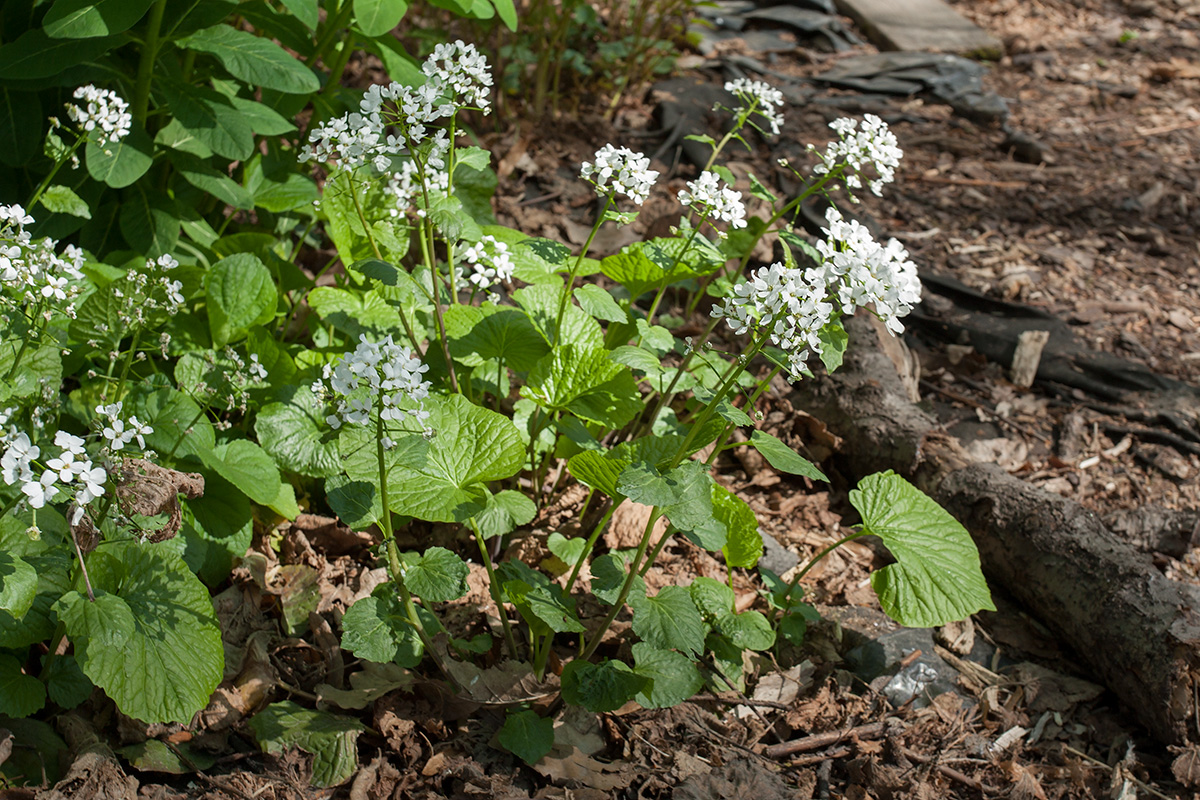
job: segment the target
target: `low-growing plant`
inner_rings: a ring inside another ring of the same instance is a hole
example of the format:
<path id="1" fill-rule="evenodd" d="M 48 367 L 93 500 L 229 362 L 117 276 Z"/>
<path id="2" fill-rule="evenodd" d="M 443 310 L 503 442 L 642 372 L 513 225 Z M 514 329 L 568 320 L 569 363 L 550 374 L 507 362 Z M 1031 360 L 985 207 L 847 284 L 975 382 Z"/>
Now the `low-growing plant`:
<path id="1" fill-rule="evenodd" d="M 920 295 L 915 267 L 895 240 L 882 245 L 832 207 L 816 245 L 791 233 L 789 221 L 805 198 L 888 183 L 901 155 L 880 119 L 838 120 L 799 197 L 784 203 L 753 180 L 754 193 L 773 206 L 768 220 L 750 218 L 719 156 L 748 127 L 777 131 L 783 99 L 764 83 L 731 82 L 733 129 L 713 146 L 709 165 L 678 199 L 688 209 L 673 235 L 638 242 L 597 261 L 588 254 L 602 225 L 629 225 L 658 178 L 643 155 L 607 144 L 580 171 L 601 207 L 581 252 L 495 224 L 489 202 L 496 185 L 488 151 L 458 144 L 465 119 L 489 111 L 492 74 L 473 45 L 438 45 L 412 82 L 370 87 L 354 112 L 313 125 L 300 161 L 320 163 L 326 175 L 316 212 L 341 261 L 332 284 L 317 286 L 273 249 L 219 237 L 204 249 L 97 254 L 33 235 L 34 215 L 16 204 L 0 207 L 0 410 L 0 683 L 0 713 L 26 717 L 50 702 L 70 708 L 100 686 L 123 712 L 148 722 L 191 719 L 223 675 L 223 644 L 207 591 L 249 547 L 255 514 L 293 519 L 300 511 L 296 489 L 357 529 L 378 529 L 389 580 L 345 611 L 342 647 L 368 662 L 417 669 L 427 660 L 462 692 L 479 657 L 511 659 L 541 681 L 549 676 L 555 646 L 575 652 L 560 670 L 562 699 L 600 713 L 634 700 L 646 707 L 673 706 L 702 688 L 740 683 L 745 653 L 800 639 L 811 613 L 798 583 L 812 563 L 787 582 L 764 572 L 768 613 L 736 610 L 733 571 L 755 569 L 763 549 L 754 511 L 710 474 L 720 453 L 751 446 L 778 471 L 824 481 L 820 469 L 756 424 L 755 404 L 776 377 L 806 378 L 810 353 L 835 370 L 848 342 L 841 320 L 865 307 L 896 333 Z M 863 526 L 845 540 L 875 534 L 897 559 L 871 576 L 884 610 L 905 625 L 937 625 L 991 606 L 974 547 L 963 527 L 901 477 L 888 473 L 865 478 L 850 495 Z M 467 639 L 444 627 L 437 606 L 465 595 L 470 565 L 452 548 L 401 549 L 396 531 L 414 520 L 459 527 L 485 572 L 497 619 L 490 635 Z M 586 487 L 578 535 L 549 534 L 557 571 L 493 557 L 573 480 Z M 85 87 L 68 117 L 86 143 L 63 144 L 61 168 L 79 147 L 119 147 L 136 130 L 118 97 Z M 650 592 L 643 577 L 676 536 L 721 556 L 727 581 L 705 577 Z M 545 755 L 548 726 L 529 709 L 512 712 L 498 740 L 529 762 Z M 631 550 L 600 552 L 599 536 L 625 502 L 650 508 L 643 534 Z M 712 304 L 704 333 L 681 342 L 659 315 L 672 288 L 689 311 Z M 271 710 L 289 736 L 262 739 L 270 749 L 304 738 L 309 711 L 281 703 Z M 779 231 L 784 260 L 741 276 L 757 243 L 769 231 Z M 630 609 L 633 664 L 600 647 L 613 624 Z M 584 584 L 607 610 L 601 620 L 581 618 L 576 605 Z M 722 320 L 734 331 L 727 350 L 713 344 Z M 53 177 L 31 191 L 47 212 Z M 356 722 L 331 727 L 337 736 L 357 736 Z M 613 289 L 580 279 L 600 273 Z"/>

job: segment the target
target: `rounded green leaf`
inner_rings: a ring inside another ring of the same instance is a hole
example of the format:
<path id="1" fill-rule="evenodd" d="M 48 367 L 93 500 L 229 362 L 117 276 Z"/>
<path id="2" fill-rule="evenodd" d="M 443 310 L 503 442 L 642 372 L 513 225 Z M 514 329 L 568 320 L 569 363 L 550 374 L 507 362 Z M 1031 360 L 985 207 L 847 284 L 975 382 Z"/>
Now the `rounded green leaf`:
<path id="1" fill-rule="evenodd" d="M 658 649 L 644 642 L 637 642 L 632 647 L 635 662 L 634 673 L 649 679 L 648 683 L 636 697 L 638 703 L 646 708 L 665 708 L 675 706 L 696 694 L 703 686 L 703 677 L 691 658 L 672 650 Z"/>
<path id="2" fill-rule="evenodd" d="M 270 705 L 249 720 L 249 724 L 264 752 L 278 754 L 295 747 L 314 755 L 312 781 L 313 786 L 321 788 L 335 786 L 348 780 L 357 768 L 357 738 L 365 728 L 355 719 L 319 711 L 305 709 L 290 700 Z"/>
<path id="3" fill-rule="evenodd" d="M 570 704 L 580 706 L 593 713 L 607 713 L 615 711 L 634 698 L 650 682 L 648 677 L 636 674 L 622 661 L 606 660 L 596 664 L 576 658 L 565 666 L 561 677 L 563 700 Z"/>
<path id="4" fill-rule="evenodd" d="M 45 687 L 37 677 L 25 674 L 19 661 L 10 655 L 0 654 L 0 714 L 15 718 L 21 718 L 33 714 L 44 706 L 46 697 Z"/>
<path id="5" fill-rule="evenodd" d="M 892 471 L 866 476 L 850 494 L 850 502 L 862 515 L 864 532 L 878 536 L 898 562 L 871 573 L 871 581 L 885 612 L 906 627 L 935 627 L 965 618 L 982 609 L 996 610 L 981 571 L 979 554 L 969 534 L 963 526 L 933 500 Z"/>
<path id="6" fill-rule="evenodd" d="M 762 651 L 771 648 L 775 642 L 775 633 L 766 617 L 758 611 L 751 610 L 738 614 L 729 614 L 717 620 L 717 629 L 738 647 L 755 651 Z"/>
<path id="7" fill-rule="evenodd" d="M 199 31 L 178 41 L 177 45 L 190 50 L 207 53 L 216 57 L 230 74 L 248 84 L 289 94 L 305 94 L 315 92 L 321 87 L 315 74 L 281 47 L 267 39 L 222 23 Z"/>
<path id="8" fill-rule="evenodd" d="M 429 602 L 447 602 L 463 596 L 468 592 L 467 580 L 469 569 L 465 562 L 456 554 L 444 548 L 435 546 L 427 549 L 423 554 L 405 553 L 403 557 L 405 568 L 405 583 L 412 593 Z"/>
<path id="9" fill-rule="evenodd" d="M 137 624 L 130 606 L 122 597 L 97 589 L 94 601 L 77 591 L 68 592 L 54 605 L 54 609 L 65 626 L 67 634 L 75 645 L 85 650 L 92 646 L 100 648 L 122 648 L 133 637 Z"/>
<path id="10" fill-rule="evenodd" d="M 56 0 L 43 20 L 43 28 L 48 36 L 58 39 L 82 39 L 112 35 L 124 32 L 138 22 L 155 0 Z"/>
<path id="11" fill-rule="evenodd" d="M 356 0 L 354 8 L 354 16 L 357 27 L 368 37 L 377 37 L 387 33 L 396 27 L 408 9 L 408 0 Z"/>
<path id="12" fill-rule="evenodd" d="M 359 658 L 378 663 L 394 663 L 407 668 L 415 667 L 421 660 L 423 653 L 423 645 L 417 632 L 410 622 L 394 587 L 389 583 L 379 588 L 372 595 L 358 600 L 347 611 L 342 620 L 343 632 L 342 647 Z"/>
<path id="13" fill-rule="evenodd" d="M 223 259 L 215 264 L 208 273 L 206 293 L 210 329 L 215 347 L 219 348 L 246 333 L 250 327 L 267 323 L 274 317 L 277 303 L 277 291 L 269 271 L 258 257 L 250 253 L 239 253 Z"/>
<path id="14" fill-rule="evenodd" d="M 632 625 L 634 632 L 646 642 L 656 648 L 666 650 L 674 649 L 694 654 L 703 651 L 705 632 L 703 619 L 687 588 L 680 586 L 666 586 L 653 597 L 643 597 L 632 594 L 629 599 L 633 610 Z"/>
<path id="15" fill-rule="evenodd" d="M 554 719 L 548 717 L 544 718 L 529 710 L 514 713 L 510 711 L 496 737 L 501 746 L 530 765 L 537 763 L 554 747 Z"/>
<path id="16" fill-rule="evenodd" d="M 254 132 L 249 120 L 235 107 L 230 99 L 214 90 L 203 87 L 178 84 L 167 80 L 158 84 L 168 107 L 178 122 L 190 133 L 214 153 L 232 160 L 243 160 L 249 158 L 254 151 Z"/>
<path id="17" fill-rule="evenodd" d="M 139 123 L 133 122 L 129 133 L 118 142 L 108 142 L 102 147 L 90 137 L 85 146 L 85 162 L 88 172 L 94 179 L 114 188 L 122 188 L 132 185 L 148 171 L 153 161 L 153 144 L 148 135 Z"/>
<path id="18" fill-rule="evenodd" d="M 271 403 L 259 411 L 255 423 L 255 430 L 259 443 L 275 460 L 282 469 L 313 477 L 332 477 L 341 471 L 341 462 L 336 441 L 324 441 L 328 428 L 321 403 L 306 385 L 284 389 L 280 402 Z"/>
<path id="19" fill-rule="evenodd" d="M 33 566 L 18 556 L 9 552 L 0 550 L 0 610 L 7 611 L 14 619 L 20 620 L 32 605 L 37 592 L 38 576 Z"/>
<path id="20" fill-rule="evenodd" d="M 120 542 L 92 553 L 87 564 L 93 586 L 124 601 L 132 615 L 135 627 L 123 646 L 111 646 L 87 638 L 76 642 L 75 656 L 86 675 L 109 695 L 123 713 L 147 723 L 175 721 L 186 723 L 205 706 L 223 676 L 224 654 L 221 636 L 208 591 L 179 556 L 166 549 L 150 547 L 137 542 Z"/>
<path id="21" fill-rule="evenodd" d="M 118 219 L 121 232 L 129 246 L 139 253 L 150 258 L 156 258 L 172 251 L 180 238 L 181 222 L 174 212 L 172 199 L 165 194 L 154 190 L 146 190 L 141 183 L 129 190 L 121 205 Z"/>
<path id="22" fill-rule="evenodd" d="M 260 446 L 246 439 L 237 439 L 200 452 L 204 465 L 218 474 L 259 505 L 268 506 L 278 498 L 281 479 L 274 461 Z"/>

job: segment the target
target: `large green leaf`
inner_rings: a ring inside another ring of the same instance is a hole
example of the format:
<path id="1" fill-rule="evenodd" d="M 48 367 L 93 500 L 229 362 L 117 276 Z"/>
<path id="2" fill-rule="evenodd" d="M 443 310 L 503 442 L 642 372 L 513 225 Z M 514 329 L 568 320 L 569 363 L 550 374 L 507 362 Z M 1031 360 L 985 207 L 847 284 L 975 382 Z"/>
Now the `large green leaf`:
<path id="1" fill-rule="evenodd" d="M 675 706 L 696 694 L 703 686 L 704 680 L 694 661 L 682 653 L 657 648 L 647 642 L 637 642 L 632 647 L 635 663 L 634 673 L 650 679 L 648 683 L 637 696 L 637 702 L 646 708 L 665 708 Z"/>
<path id="2" fill-rule="evenodd" d="M 153 161 L 153 143 L 139 123 L 133 122 L 128 134 L 118 142 L 108 142 L 102 147 L 90 138 L 85 146 L 85 161 L 88 172 L 92 177 L 114 188 L 122 188 L 133 184 L 148 171 Z"/>
<path id="3" fill-rule="evenodd" d="M 717 620 L 717 629 L 735 645 L 741 648 L 757 651 L 765 651 L 775 644 L 775 633 L 766 617 L 758 611 L 750 610 L 739 614 L 727 614 Z"/>
<path id="4" fill-rule="evenodd" d="M 555 331 L 561 299 L 565 289 L 557 280 L 554 284 L 528 286 L 513 292 L 513 299 L 525 310 L 534 326 L 547 343 L 555 343 Z M 576 305 L 568 302 L 562 319 L 561 332 L 561 342 L 573 344 L 581 348 L 600 347 L 604 346 L 604 334 L 598 322 Z"/>
<path id="5" fill-rule="evenodd" d="M 745 501 L 722 487 L 713 483 L 712 498 L 714 517 L 725 529 L 726 541 L 721 548 L 728 567 L 754 568 L 762 557 L 763 541 L 754 512 Z"/>
<path id="6" fill-rule="evenodd" d="M 850 501 L 863 517 L 863 531 L 879 537 L 898 562 L 871 573 L 871 581 L 884 611 L 903 625 L 911 627 L 934 627 L 963 619 L 980 610 L 996 610 L 981 571 L 978 552 L 967 530 L 929 497 L 892 471 L 866 476 L 850 494 Z"/>
<path id="7" fill-rule="evenodd" d="M 264 752 L 278 754 L 295 747 L 314 755 L 312 785 L 321 788 L 335 786 L 348 780 L 357 768 L 356 740 L 365 727 L 353 718 L 303 708 L 291 700 L 270 705 L 249 720 L 249 724 Z"/>
<path id="8" fill-rule="evenodd" d="M 474 405 L 460 395 L 455 395 L 430 405 L 431 415 L 427 423 L 435 432 L 423 464 L 419 466 L 399 465 L 389 473 L 389 494 L 394 498 L 393 511 L 429 521 L 462 522 L 486 508 L 487 494 L 483 484 L 508 478 L 517 473 L 524 463 L 525 449 L 516 426 L 507 417 Z"/>
<path id="9" fill-rule="evenodd" d="M 35 28 L 27 31 L 14 41 L 0 46 L 0 80 L 25 80 L 49 77 L 60 73 L 68 68 L 97 57 L 113 48 L 120 41 L 115 37 L 100 37 L 83 40 L 53 39 L 41 28 Z"/>
<path id="10" fill-rule="evenodd" d="M 694 461 L 686 461 L 675 469 L 664 472 L 646 461 L 636 461 L 621 472 L 617 489 L 624 496 L 636 502 L 657 507 L 664 513 L 676 528 L 686 531 L 702 526 L 712 518 L 713 511 L 712 496 L 712 480 L 702 463 Z"/>
<path id="11" fill-rule="evenodd" d="M 455 305 L 446 313 L 447 332 L 451 354 L 457 360 L 469 366 L 478 366 L 489 360 L 499 360 L 517 372 L 528 372 L 549 350 L 549 346 L 524 312 L 516 308 L 500 308 L 491 313 L 479 313 L 463 319 L 454 334 L 450 335 L 451 313 L 471 307 Z"/>
<path id="12" fill-rule="evenodd" d="M 112 35 L 124 32 L 138 22 L 155 0 L 56 0 L 43 20 L 43 28 L 48 36 L 53 38 L 80 39 Z"/>
<path id="13" fill-rule="evenodd" d="M 562 675 L 562 695 L 565 702 L 582 707 L 593 713 L 607 713 L 615 711 L 634 698 L 650 682 L 648 677 L 636 674 L 622 661 L 606 660 L 596 664 L 576 658 L 565 666 Z"/>
<path id="14" fill-rule="evenodd" d="M 14 619 L 20 620 L 32 605 L 37 592 L 38 577 L 35 568 L 19 556 L 7 551 L 0 550 L 0 610 L 8 612 Z"/>
<path id="15" fill-rule="evenodd" d="M 197 188 L 212 195 L 224 203 L 239 209 L 247 210 L 254 207 L 255 202 L 249 191 L 234 181 L 226 174 L 214 168 L 204 160 L 191 154 L 179 151 L 172 151 L 169 156 L 172 163 L 180 175 L 191 184 Z"/>
<path id="16" fill-rule="evenodd" d="M 180 46 L 190 50 L 212 54 L 217 58 L 230 74 L 250 85 L 290 94 L 305 94 L 315 92 L 321 87 L 315 74 L 278 45 L 265 38 L 222 24 L 198 31 L 178 41 Z"/>
<path id="17" fill-rule="evenodd" d="M 389 334 L 395 335 L 397 341 L 404 340 L 405 336 L 395 309 L 391 307 L 378 289 L 372 289 L 364 293 L 328 286 L 323 286 L 312 289 L 307 299 L 309 305 L 323 320 L 355 341 L 363 334 L 377 341 Z"/>
<path id="18" fill-rule="evenodd" d="M 16 718 L 29 716 L 43 707 L 46 697 L 46 690 L 39 678 L 24 673 L 20 662 L 15 658 L 6 654 L 0 654 L 0 715 Z"/>
<path id="19" fill-rule="evenodd" d="M 633 610 L 632 625 L 634 632 L 646 642 L 659 649 L 674 649 L 696 655 L 703 650 L 705 631 L 703 619 L 687 588 L 680 586 L 666 586 L 653 597 L 645 597 L 631 594 L 630 601 Z"/>
<path id="20" fill-rule="evenodd" d="M 508 534 L 520 526 L 530 523 L 537 513 L 537 508 L 533 501 L 521 492 L 510 490 L 504 490 L 488 496 L 486 508 L 475 518 L 481 534 L 485 539 Z"/>
<path id="21" fill-rule="evenodd" d="M 15 167 L 19 167 L 38 154 L 42 139 L 41 124 L 30 124 L 33 119 L 42 120 L 42 105 L 38 94 L 34 92 L 17 91 L 7 86 L 0 86 L 0 163 Z"/>
<path id="22" fill-rule="evenodd" d="M 232 160 L 243 160 L 249 158 L 254 149 L 254 131 L 249 122 L 226 96 L 205 87 L 178 84 L 168 80 L 161 82 L 160 87 L 166 103 L 176 120 L 214 153 Z"/>
<path id="23" fill-rule="evenodd" d="M 521 395 L 552 411 L 569 411 L 584 420 L 615 428 L 624 426 L 644 407 L 636 382 L 628 368 L 609 359 L 606 348 L 565 344 L 540 359 L 529 374 L 528 383 L 521 391 Z"/>
<path id="24" fill-rule="evenodd" d="M 220 260 L 212 267 L 207 276 L 206 296 L 210 329 L 215 347 L 221 347 L 245 334 L 250 327 L 267 323 L 274 317 L 277 303 L 277 290 L 270 272 L 258 257 L 249 253 L 239 253 Z"/>
<path id="25" fill-rule="evenodd" d="M 259 443 L 276 461 L 282 469 L 313 477 L 331 477 L 341 471 L 341 463 L 336 441 L 326 441 L 324 437 L 328 429 L 322 404 L 307 386 L 286 387 L 279 395 L 280 401 L 268 405 L 260 410 L 255 421 L 255 430 Z"/>
<path id="26" fill-rule="evenodd" d="M 407 668 L 415 667 L 421 660 L 424 649 L 419 635 L 411 623 L 394 586 L 389 582 L 378 587 L 370 596 L 358 600 L 347 610 L 342 620 L 343 632 L 342 647 L 360 658 L 379 663 L 394 663 Z"/>
<path id="27" fill-rule="evenodd" d="M 366 36 L 374 38 L 388 33 L 396 27 L 406 12 L 409 4 L 406 0 L 356 0 L 354 8 L 354 17 L 356 25 Z"/>
<path id="28" fill-rule="evenodd" d="M 469 569 L 464 561 L 458 555 L 447 549 L 435 546 L 427 549 L 423 554 L 409 553 L 402 554 L 405 568 L 405 583 L 412 593 L 429 602 L 447 602 L 463 596 L 468 591 L 467 580 Z"/>
<path id="29" fill-rule="evenodd" d="M 91 213 L 88 203 L 77 195 L 73 190 L 64 185 L 55 185 L 48 188 L 39 199 L 42 206 L 52 213 L 66 214 L 85 219 L 91 219 Z"/>
<path id="30" fill-rule="evenodd" d="M 269 506 L 277 499 L 281 482 L 278 469 L 273 459 L 258 445 L 246 439 L 238 439 L 222 443 L 211 449 L 201 450 L 201 458 L 205 465 L 235 486 L 252 500 L 260 505 Z"/>
<path id="31" fill-rule="evenodd" d="M 65 618 L 75 646 L 75 656 L 86 675 L 112 698 L 123 713 L 147 723 L 175 721 L 188 723 L 196 712 L 204 708 L 221 679 L 224 665 L 224 649 L 209 593 L 179 556 L 164 548 L 149 548 L 138 542 L 119 542 L 90 554 L 87 567 L 93 587 L 123 600 L 134 619 L 134 629 L 122 646 L 108 644 L 117 633 L 90 622 L 99 620 L 96 614 L 80 613 L 79 631 Z M 107 622 L 120 616 L 106 615 Z M 84 597 L 79 602 L 92 604 Z"/>
<path id="32" fill-rule="evenodd" d="M 146 189 L 143 184 L 137 184 L 128 190 L 121 205 L 119 217 L 119 227 L 127 243 L 137 252 L 149 258 L 156 258 L 172 251 L 180 238 L 181 224 L 173 209 L 174 201 L 164 193 L 151 189 Z"/>
<path id="33" fill-rule="evenodd" d="M 283 5 L 298 19 L 309 28 L 315 30 L 319 21 L 319 5 L 318 0 L 282 0 Z"/>
<path id="34" fill-rule="evenodd" d="M 215 443 L 215 432 L 212 424 L 204 415 L 199 405 L 188 396 L 170 386 L 136 390 L 127 408 L 142 421 L 150 425 L 155 431 L 146 438 L 147 446 L 162 454 L 182 458 L 191 455 L 199 456 L 202 450 L 213 447 Z"/>

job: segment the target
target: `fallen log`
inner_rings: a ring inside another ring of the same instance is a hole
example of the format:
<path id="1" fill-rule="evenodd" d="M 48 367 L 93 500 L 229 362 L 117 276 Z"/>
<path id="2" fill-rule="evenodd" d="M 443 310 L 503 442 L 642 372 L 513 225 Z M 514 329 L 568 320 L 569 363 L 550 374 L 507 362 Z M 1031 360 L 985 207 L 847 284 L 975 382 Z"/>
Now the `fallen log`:
<path id="1" fill-rule="evenodd" d="M 1155 737 L 1169 744 L 1197 737 L 1197 683 L 1200 673 L 1200 591 L 1164 577 L 1147 556 L 1109 530 L 1092 511 L 1071 500 L 1034 487 L 992 465 L 972 462 L 956 439 L 939 431 L 937 421 L 911 402 L 911 376 L 907 386 L 900 373 L 909 369 L 905 348 L 869 318 L 858 317 L 847 325 L 851 341 L 843 368 L 834 374 L 795 384 L 792 404 L 820 419 L 847 443 L 838 457 L 843 468 L 857 477 L 889 468 L 907 476 L 963 523 L 977 543 L 987 579 L 1003 587 L 1067 645 Z"/>

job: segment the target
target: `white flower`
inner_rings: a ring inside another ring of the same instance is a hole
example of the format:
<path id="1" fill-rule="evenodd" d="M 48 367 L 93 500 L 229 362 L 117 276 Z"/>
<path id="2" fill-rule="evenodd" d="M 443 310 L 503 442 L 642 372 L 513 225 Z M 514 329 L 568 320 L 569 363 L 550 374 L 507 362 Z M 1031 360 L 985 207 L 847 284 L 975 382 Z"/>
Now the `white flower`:
<path id="1" fill-rule="evenodd" d="M 448 193 L 449 185 L 447 172 L 426 170 L 422 181 L 419 167 L 415 161 L 409 160 L 402 164 L 400 170 L 391 174 L 382 192 L 394 199 L 395 207 L 389 210 L 391 217 L 398 217 L 406 213 L 415 206 L 423 208 L 427 201 L 434 201 Z"/>
<path id="2" fill-rule="evenodd" d="M 908 258 L 908 253 L 897 240 L 891 238 L 885 247 L 876 242 L 867 229 L 855 220 L 845 220 L 836 208 L 831 207 L 825 215 L 830 227 L 822 229 L 828 237 L 816 245 L 823 258 L 820 270 L 831 293 L 836 295 L 843 313 L 852 315 L 857 307 L 871 305 L 875 313 L 893 333 L 902 333 L 903 326 L 899 319 L 907 315 L 920 300 L 921 286 L 916 267 Z"/>
<path id="3" fill-rule="evenodd" d="M 749 110 L 762 116 L 770 128 L 772 134 L 779 135 L 784 116 L 775 106 L 782 108 L 784 101 L 782 93 L 763 81 L 754 81 L 744 78 L 725 83 L 724 89 L 735 95 L 743 105 L 734 110 L 739 115 Z"/>
<path id="4" fill-rule="evenodd" d="M 496 284 L 511 282 L 515 266 L 508 252 L 508 245 L 489 235 L 484 235 L 479 242 L 469 246 L 463 254 L 463 259 L 474 269 L 468 280 L 480 290 L 486 291 Z"/>
<path id="5" fill-rule="evenodd" d="M 865 114 L 860 128 L 858 121 L 844 117 L 828 124 L 838 134 L 839 139 L 829 143 L 824 153 L 818 153 L 822 163 L 815 165 L 814 172 L 818 174 L 826 174 L 844 165 L 844 179 L 850 189 L 861 187 L 861 179 L 858 174 L 868 166 L 872 167 L 878 177 L 868 181 L 869 188 L 875 195 L 881 195 L 883 185 L 892 182 L 903 152 L 897 145 L 896 137 L 879 117 L 869 114 Z M 808 145 L 810 151 L 817 152 L 815 146 Z"/>
<path id="6" fill-rule="evenodd" d="M 126 444 L 132 439 L 136 439 L 139 449 L 145 450 L 145 442 L 144 437 L 152 434 L 154 430 L 150 425 L 141 423 L 136 416 L 131 416 L 128 422 L 128 428 L 126 434 Z"/>
<path id="7" fill-rule="evenodd" d="M 79 506 L 84 506 L 104 494 L 104 485 L 107 480 L 107 473 L 102 467 L 93 467 L 92 461 L 86 461 L 86 467 L 79 474 L 82 485 L 76 493 L 75 500 Z"/>
<path id="8" fill-rule="evenodd" d="M 717 173 L 706 171 L 695 181 L 689 181 L 687 190 L 680 191 L 678 197 L 683 206 L 693 205 L 700 206 L 700 213 L 712 219 L 718 219 L 729 223 L 734 228 L 744 228 L 747 224 L 745 220 L 746 209 L 741 199 L 741 193 L 720 185 L 721 181 Z"/>
<path id="9" fill-rule="evenodd" d="M 81 438 L 60 430 L 56 434 L 54 442 L 56 446 L 74 455 L 85 455 L 84 440 Z"/>
<path id="10" fill-rule="evenodd" d="M 22 491 L 28 498 L 30 506 L 36 509 L 42 508 L 45 504 L 60 492 L 55 484 L 57 475 L 51 470 L 46 470 L 40 480 L 28 480 L 22 487 Z"/>
<path id="11" fill-rule="evenodd" d="M 257 354 L 253 353 L 250 356 L 250 363 L 248 369 L 251 376 L 260 381 L 264 381 L 268 378 L 268 373 L 266 369 L 260 362 Z"/>
<path id="12" fill-rule="evenodd" d="M 85 133 L 98 130 L 97 144 L 103 147 L 109 142 L 117 143 L 130 132 L 132 117 L 128 112 L 128 103 L 113 91 L 99 89 L 90 84 L 76 88 L 73 95 L 75 99 L 85 101 L 82 106 L 67 102 L 66 107 L 69 117 Z"/>
<path id="13" fill-rule="evenodd" d="M 128 440 L 125 437 L 126 432 L 124 422 L 119 419 L 112 419 L 110 425 L 104 427 L 102 431 L 103 436 L 110 442 L 110 446 L 112 450 L 117 451 L 123 449 Z"/>
<path id="14" fill-rule="evenodd" d="M 11 443 L 0 458 L 0 474 L 7 485 L 12 485 L 20 481 L 28 481 L 32 478 L 31 462 L 40 456 L 40 449 L 32 444 L 28 434 L 20 432 L 12 439 Z"/>
<path id="15" fill-rule="evenodd" d="M 473 44 L 467 44 L 457 39 L 453 44 L 444 43 L 437 45 L 422 67 L 425 74 L 431 78 L 431 82 L 437 82 L 445 86 L 457 106 L 478 108 L 487 114 L 490 103 L 489 95 L 493 80 L 486 57 L 479 53 Z"/>
<path id="16" fill-rule="evenodd" d="M 422 404 L 429 394 L 430 382 L 422 380 L 422 375 L 429 370 L 408 348 L 394 344 L 391 336 L 378 343 L 371 342 L 362 334 L 359 344 L 353 352 L 345 354 L 336 364 L 323 371 L 333 396 L 339 397 L 334 414 L 325 419 L 335 430 L 342 424 L 367 424 L 375 401 L 380 403 L 378 410 L 381 419 L 391 421 L 412 417 L 423 423 L 427 416 Z M 350 397 L 362 389 L 366 390 L 366 400 L 361 396 Z"/>
<path id="17" fill-rule="evenodd" d="M 609 143 L 595 153 L 595 162 L 583 162 L 580 176 L 594 185 L 597 194 L 602 197 L 609 195 L 610 191 L 615 194 L 623 194 L 640 206 L 647 198 L 650 190 L 659 175 L 657 171 L 649 169 L 650 160 L 642 154 L 634 152 L 625 147 L 617 148 Z"/>

